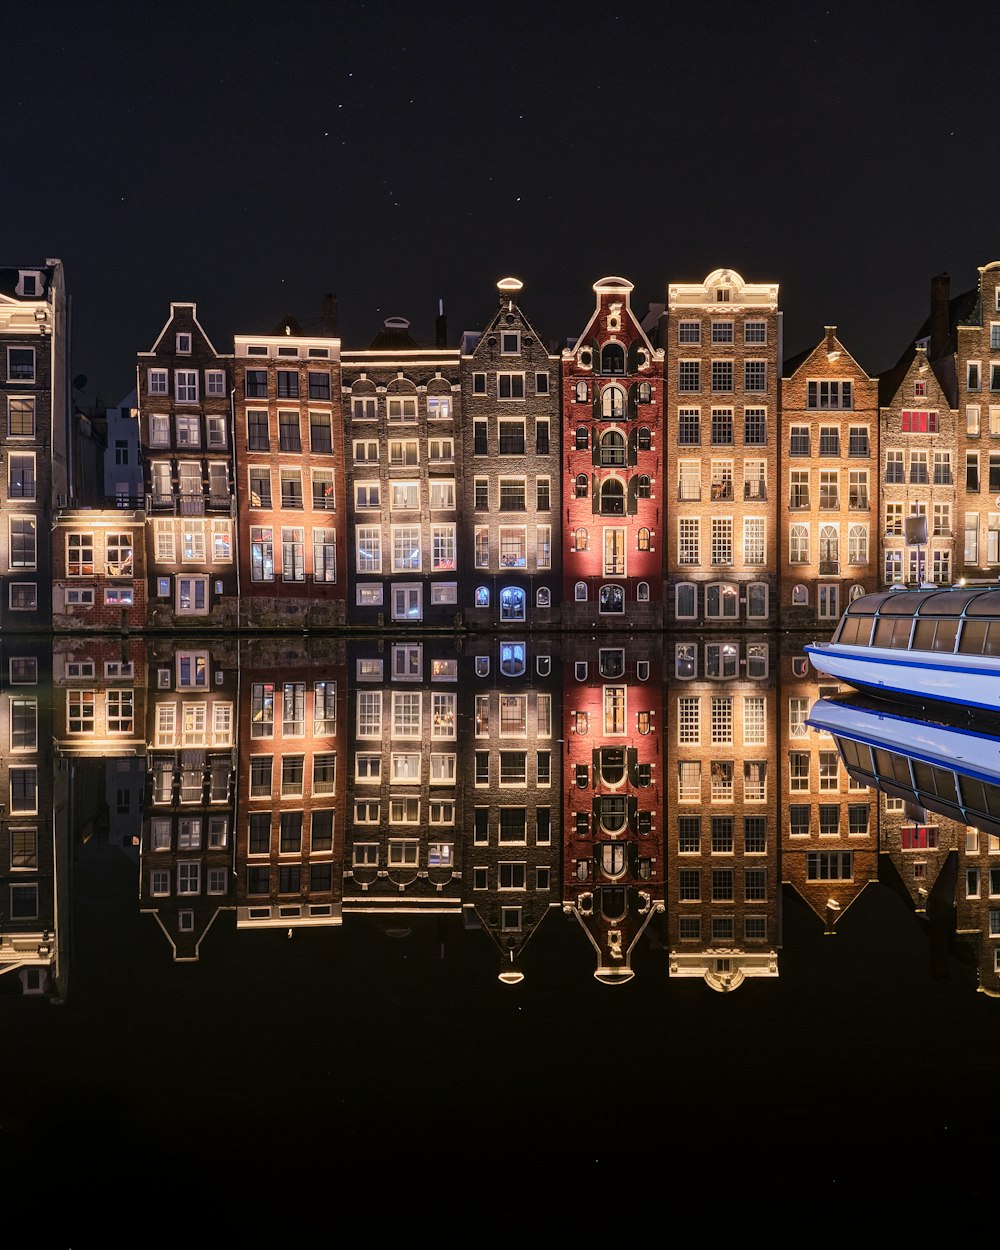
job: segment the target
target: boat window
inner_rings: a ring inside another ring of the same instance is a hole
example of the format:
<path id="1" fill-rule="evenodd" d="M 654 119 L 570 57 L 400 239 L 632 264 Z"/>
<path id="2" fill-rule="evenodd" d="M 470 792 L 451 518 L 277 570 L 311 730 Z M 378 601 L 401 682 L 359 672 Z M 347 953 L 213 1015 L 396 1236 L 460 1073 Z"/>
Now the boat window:
<path id="1" fill-rule="evenodd" d="M 953 652 L 958 630 L 958 623 L 957 619 L 939 620 L 918 618 L 914 633 L 913 650 Z"/>
<path id="2" fill-rule="evenodd" d="M 1000 621 L 972 620 L 968 619 L 964 622 L 958 650 L 963 654 L 984 655 L 1000 655 Z"/>
<path id="3" fill-rule="evenodd" d="M 873 758 L 879 779 L 893 781 L 908 788 L 912 788 L 912 784 L 909 768 L 909 762 L 907 757 L 881 748 L 873 748 Z"/>
<path id="4" fill-rule="evenodd" d="M 843 619 L 840 631 L 834 641 L 844 645 L 850 645 L 867 646 L 870 642 L 872 626 L 875 618 L 871 616 L 852 616 L 848 614 Z"/>
<path id="5" fill-rule="evenodd" d="M 868 747 L 846 738 L 838 738 L 836 740 L 841 752 L 845 765 L 849 768 L 854 768 L 867 773 L 871 773 L 871 762 Z"/>
<path id="6" fill-rule="evenodd" d="M 908 645 L 912 622 L 908 617 L 900 618 L 880 617 L 877 622 L 874 643 L 875 647 L 882 647 L 900 649 L 906 649 Z"/>
<path id="7" fill-rule="evenodd" d="M 947 770 L 928 763 L 914 760 L 913 765 L 914 777 L 918 788 L 928 795 L 954 802 L 956 797 L 955 786 L 955 777 L 951 770 Z"/>
<path id="8" fill-rule="evenodd" d="M 976 779 L 959 774 L 958 779 L 962 805 L 976 812 L 987 814 L 994 817 L 1000 817 L 1000 787 L 988 784 Z"/>

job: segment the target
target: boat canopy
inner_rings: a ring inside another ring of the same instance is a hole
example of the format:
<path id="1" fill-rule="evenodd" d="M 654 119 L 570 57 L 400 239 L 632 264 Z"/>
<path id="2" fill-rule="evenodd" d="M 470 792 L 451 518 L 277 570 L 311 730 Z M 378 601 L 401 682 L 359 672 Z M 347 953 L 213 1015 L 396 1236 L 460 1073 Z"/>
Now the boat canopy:
<path id="1" fill-rule="evenodd" d="M 845 616 L 877 616 L 910 617 L 922 615 L 939 617 L 976 616 L 1000 617 L 1000 589 L 981 587 L 977 588 L 947 589 L 928 591 L 887 591 L 861 596 L 848 606 Z"/>

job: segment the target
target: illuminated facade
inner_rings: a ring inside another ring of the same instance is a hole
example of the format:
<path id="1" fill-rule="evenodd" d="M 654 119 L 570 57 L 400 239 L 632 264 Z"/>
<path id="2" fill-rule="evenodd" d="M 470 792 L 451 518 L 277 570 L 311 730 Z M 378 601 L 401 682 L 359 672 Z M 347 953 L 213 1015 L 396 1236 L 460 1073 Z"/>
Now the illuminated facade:
<path id="1" fill-rule="evenodd" d="M 467 742 L 460 760 L 460 775 L 465 778 L 463 842 L 463 905 L 468 925 L 474 918 L 500 950 L 500 979 L 509 984 L 521 980 L 520 955 L 549 911 L 559 905 L 562 820 L 562 753 L 559 738 L 561 672 L 557 638 L 545 636 L 522 640 L 484 636 L 471 643 L 461 660 L 460 723 L 473 726 L 474 742 Z"/>
<path id="2" fill-rule="evenodd" d="M 777 623 L 779 372 L 782 355 L 782 315 L 778 310 L 778 284 L 749 284 L 736 271 L 719 269 L 697 284 L 671 283 L 668 290 L 666 402 L 668 436 L 665 469 L 670 501 L 666 542 L 667 622 L 722 625 L 746 624 L 760 628 Z"/>
<path id="3" fill-rule="evenodd" d="M 152 914 L 166 936 L 178 961 L 198 960 L 202 941 L 222 911 L 234 908 L 233 843 L 236 742 L 237 656 L 232 644 L 210 646 L 207 640 L 190 648 L 157 641 L 150 644 L 147 730 L 149 781 L 141 834 L 140 911 Z"/>
<path id="4" fill-rule="evenodd" d="M 563 567 L 562 623 L 606 628 L 655 627 L 662 622 L 664 496 L 662 438 L 663 402 L 663 351 L 654 349 L 630 307 L 631 282 L 611 277 L 595 282 L 596 309 L 574 345 L 562 352 L 563 460 L 563 507 L 560 513 Z"/>
<path id="5" fill-rule="evenodd" d="M 148 624 L 154 628 L 238 628 L 239 622 L 235 553 L 231 415 L 231 359 L 218 354 L 197 320 L 195 304 L 171 303 L 169 317 L 150 351 L 139 353 L 137 383 L 147 516 L 146 549 Z"/>
<path id="6" fill-rule="evenodd" d="M 726 992 L 739 986 L 746 977 L 777 976 L 777 950 L 780 945 L 778 846 L 774 815 L 777 796 L 778 723 L 776 714 L 777 686 L 771 663 L 774 640 L 766 634 L 744 634 L 704 641 L 674 641 L 672 648 L 673 671 L 667 686 L 668 699 L 665 765 L 669 786 L 667 793 L 667 895 L 671 976 L 702 976 L 713 989 Z"/>
<path id="7" fill-rule="evenodd" d="M 463 460 L 466 470 L 460 486 L 462 548 L 473 555 L 462 571 L 460 596 L 465 622 L 471 626 L 515 626 L 526 621 L 543 626 L 559 620 L 561 544 L 558 540 L 562 499 L 561 428 L 559 406 L 559 358 L 550 355 L 519 307 L 521 283 L 512 277 L 499 281 L 500 307 L 481 335 L 464 335 L 462 348 Z"/>
<path id="8" fill-rule="evenodd" d="M 433 639 L 388 643 L 376 640 L 348 644 L 349 697 L 347 707 L 353 756 L 346 778 L 345 878 L 343 899 L 345 911 L 368 912 L 459 913 L 462 893 L 461 831 L 465 825 L 463 775 L 459 768 L 459 655 L 452 644 Z"/>
<path id="9" fill-rule="evenodd" d="M 836 338 L 836 327 L 827 327 L 825 337 L 816 347 L 786 366 L 782 387 L 780 507 L 780 615 L 783 625 L 833 627 L 851 598 L 877 589 L 879 420 L 877 379 L 869 377 Z"/>
<path id="10" fill-rule="evenodd" d="M 462 482 L 462 431 L 459 350 L 446 348 L 442 331 L 436 348 L 420 348 L 410 336 L 407 320 L 390 317 L 369 350 L 345 350 L 342 359 L 348 478 L 348 507 L 352 540 L 349 555 L 349 620 L 358 624 L 454 625 L 459 614 L 458 483 Z"/>
<path id="11" fill-rule="evenodd" d="M 288 320 L 284 332 L 269 336 L 236 336 L 233 366 L 235 433 L 241 623 L 248 628 L 275 627 L 331 627 L 345 624 L 346 573 L 344 528 L 346 523 L 343 424 L 341 409 L 340 344 L 337 338 L 304 336 L 296 322 Z"/>
<path id="12" fill-rule="evenodd" d="M 794 636 L 786 636 L 782 648 L 779 687 L 782 750 L 780 798 L 781 860 L 782 877 L 824 921 L 827 932 L 834 932 L 844 913 L 870 882 L 877 879 L 878 839 L 878 805 L 873 791 L 850 776 L 842 763 L 834 738 L 805 724 L 814 700 L 841 693 L 837 683 L 816 673 Z"/>
<path id="13" fill-rule="evenodd" d="M 996 577 L 1000 571 L 1000 260 L 980 268 L 978 300 L 970 316 L 956 327 L 957 416 L 955 436 L 958 481 L 956 504 L 963 535 L 960 572 L 965 578 Z"/>
<path id="14" fill-rule="evenodd" d="M 337 640 L 259 639 L 242 647 L 241 688 L 245 694 L 239 712 L 238 824 L 236 845 L 237 921 L 239 928 L 339 924 L 341 915 L 346 697 L 344 642 Z"/>
<path id="15" fill-rule="evenodd" d="M 632 958 L 637 942 L 650 923 L 664 911 L 665 860 L 663 838 L 665 816 L 661 745 L 663 736 L 661 646 L 655 638 L 628 637 L 603 642 L 576 637 L 564 640 L 562 737 L 565 741 L 563 832 L 563 910 L 578 920 L 594 949 L 597 962 L 595 977 L 606 984 L 622 984 L 633 977 Z"/>
<path id="16" fill-rule="evenodd" d="M 0 266 L 0 453 L 2 468 L 0 486 L 0 628 L 12 632 L 50 629 L 52 577 L 49 532 L 55 510 L 71 503 L 69 388 L 67 376 L 68 312 L 63 268 L 60 260 L 47 260 L 43 266 L 19 267 Z"/>
<path id="17" fill-rule="evenodd" d="M 881 564 L 879 575 L 885 585 L 931 581 L 948 586 L 956 576 L 956 539 L 959 510 L 957 497 L 959 448 L 958 415 L 952 407 L 942 384 L 943 367 L 928 361 L 926 348 L 917 346 L 912 361 L 891 395 L 884 395 L 880 415 L 881 443 Z M 926 516 L 928 542 L 919 546 L 907 541 L 906 518 L 915 515 Z M 970 545 L 974 550 L 978 542 L 976 525 L 971 526 Z"/>
<path id="18" fill-rule="evenodd" d="M 55 631 L 132 631 L 145 629 L 147 617 L 145 562 L 146 519 L 143 510 L 109 509 L 62 509 L 56 515 L 52 529 L 52 626 Z"/>

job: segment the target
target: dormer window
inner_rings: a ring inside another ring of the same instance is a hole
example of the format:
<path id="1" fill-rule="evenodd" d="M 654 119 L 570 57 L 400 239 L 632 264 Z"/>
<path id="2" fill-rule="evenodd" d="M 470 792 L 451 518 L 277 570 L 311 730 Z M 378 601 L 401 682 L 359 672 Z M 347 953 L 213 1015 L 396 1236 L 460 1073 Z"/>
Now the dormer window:
<path id="1" fill-rule="evenodd" d="M 192 350 L 192 335 L 189 333 L 178 333 L 176 336 L 176 350 L 177 354 L 191 354 Z"/>
<path id="2" fill-rule="evenodd" d="M 38 298 L 42 293 L 40 279 L 38 273 L 23 271 L 19 271 L 19 279 L 16 294 L 25 298 Z"/>
<path id="3" fill-rule="evenodd" d="M 728 288 L 720 288 L 722 287 L 716 289 L 716 303 L 731 303 L 731 290 Z"/>

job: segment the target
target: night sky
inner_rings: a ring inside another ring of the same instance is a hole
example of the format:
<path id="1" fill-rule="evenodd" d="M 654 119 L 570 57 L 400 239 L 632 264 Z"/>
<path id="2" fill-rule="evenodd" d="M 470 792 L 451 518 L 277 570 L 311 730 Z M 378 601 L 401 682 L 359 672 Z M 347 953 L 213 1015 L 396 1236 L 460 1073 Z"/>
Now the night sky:
<path id="1" fill-rule="evenodd" d="M 366 346 L 386 315 L 408 316 L 417 339 L 431 340 L 438 298 L 445 300 L 451 342 L 492 315 L 497 278 L 511 273 L 524 281 L 523 306 L 543 337 L 562 340 L 581 331 L 593 307 L 592 282 L 609 273 L 632 279 L 636 308 L 664 299 L 666 282 L 699 280 L 715 267 L 735 268 L 748 280 L 781 282 L 786 356 L 820 339 L 824 323 L 837 324 L 846 347 L 873 373 L 889 367 L 926 314 L 930 275 L 947 268 L 954 293 L 976 284 L 976 267 L 1000 257 L 998 139 L 994 103 L 996 4 L 756 3 L 405 5 L 401 3 L 98 3 L 7 6 L 1 29 L 5 174 L 0 209 L 0 264 L 26 264 L 61 256 L 74 300 L 74 371 L 90 378 L 81 402 L 116 403 L 134 382 L 134 354 L 151 346 L 173 300 L 193 300 L 218 350 L 231 350 L 234 332 L 268 331 L 288 312 L 315 323 L 326 290 L 339 295 L 341 335 L 348 346 Z"/>

